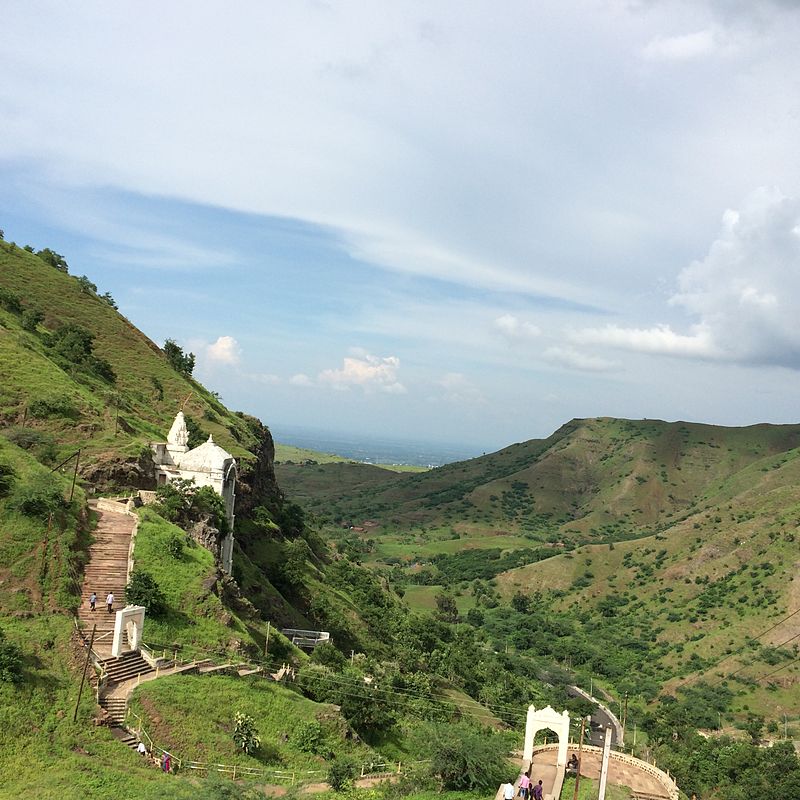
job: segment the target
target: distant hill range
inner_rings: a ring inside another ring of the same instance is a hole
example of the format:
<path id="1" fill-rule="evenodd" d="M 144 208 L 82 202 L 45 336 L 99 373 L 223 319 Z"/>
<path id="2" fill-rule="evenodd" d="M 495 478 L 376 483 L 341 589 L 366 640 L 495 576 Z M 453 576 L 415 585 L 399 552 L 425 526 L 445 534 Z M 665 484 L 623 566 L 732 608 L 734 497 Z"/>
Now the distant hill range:
<path id="1" fill-rule="evenodd" d="M 776 476 L 776 470 L 798 456 L 795 450 L 800 444 L 800 425 L 759 425 L 737 428 L 691 423 L 597 418 L 571 420 L 549 437 L 515 444 L 489 455 L 447 465 L 425 473 L 401 476 L 369 466 L 352 464 L 280 465 L 277 472 L 282 485 L 294 499 L 336 521 L 372 519 L 387 528 L 412 525 L 454 524 L 466 528 L 494 528 L 552 542 L 607 542 L 648 535 L 668 528 L 702 506 L 731 496 Z"/>

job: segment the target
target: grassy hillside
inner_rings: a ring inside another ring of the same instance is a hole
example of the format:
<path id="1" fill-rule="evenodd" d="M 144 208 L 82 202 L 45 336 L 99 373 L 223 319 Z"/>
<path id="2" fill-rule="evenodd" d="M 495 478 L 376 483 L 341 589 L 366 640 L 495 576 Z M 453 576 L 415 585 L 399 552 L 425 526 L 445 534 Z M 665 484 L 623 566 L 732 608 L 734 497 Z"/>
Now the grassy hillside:
<path id="1" fill-rule="evenodd" d="M 643 420 L 586 419 L 569 422 L 548 438 L 515 444 L 496 453 L 447 465 L 419 475 L 397 476 L 363 465 L 282 465 L 278 473 L 286 491 L 310 509 L 335 521 L 376 519 L 385 529 L 451 525 L 460 531 L 498 529 L 542 540 L 602 541 L 622 539 L 658 530 L 689 510 L 704 492 L 729 480 L 744 467 L 764 457 L 783 453 L 800 444 L 800 425 L 737 428 Z"/>
<path id="2" fill-rule="evenodd" d="M 799 425 L 730 428 L 686 423 L 592 419 L 572 421 L 547 439 L 517 444 L 489 456 L 446 466 L 423 475 L 400 477 L 346 465 L 280 468 L 281 479 L 290 495 L 330 519 L 326 531 L 341 552 L 387 573 L 394 584 L 404 587 L 410 608 L 435 611 L 437 595 L 451 594 L 462 617 L 481 627 L 493 645 L 552 660 L 610 683 L 619 697 L 625 692 L 650 699 L 688 684 L 717 683 L 731 695 L 723 704 L 728 726 L 758 711 L 774 722 L 796 710 L 800 673 L 794 657 L 800 618 L 792 618 L 758 641 L 751 639 L 800 607 L 800 560 L 796 540 L 800 508 Z M 775 669 L 774 678 L 760 678 Z"/>
<path id="3" fill-rule="evenodd" d="M 331 453 L 326 453 L 276 442 L 275 447 L 275 464 L 313 466 L 319 464 L 343 463 L 354 464 L 359 464 L 359 462 Z M 407 473 L 425 472 L 429 468 L 420 466 L 392 464 L 377 464 L 378 468 L 394 472 Z"/>
<path id="4" fill-rule="evenodd" d="M 151 440 L 163 440 L 177 411 L 182 407 L 197 425 L 196 437 L 214 436 L 216 441 L 246 463 L 254 461 L 260 444 L 258 432 L 244 417 L 229 412 L 205 387 L 172 367 L 163 351 L 109 304 L 77 278 L 55 268 L 36 255 L 0 241 L 0 424 L 30 447 L 38 447 L 53 464 L 79 447 L 83 449 L 80 473 L 92 481 L 125 484 L 126 471 L 119 464 L 127 461 L 132 479 L 139 477 L 134 468 Z M 79 326 L 92 335 L 90 359 L 76 359 L 75 342 L 53 347 L 49 336 L 65 326 Z M 112 373 L 97 369 L 91 357 L 109 364 Z M 31 314 L 37 314 L 41 321 L 31 326 Z"/>

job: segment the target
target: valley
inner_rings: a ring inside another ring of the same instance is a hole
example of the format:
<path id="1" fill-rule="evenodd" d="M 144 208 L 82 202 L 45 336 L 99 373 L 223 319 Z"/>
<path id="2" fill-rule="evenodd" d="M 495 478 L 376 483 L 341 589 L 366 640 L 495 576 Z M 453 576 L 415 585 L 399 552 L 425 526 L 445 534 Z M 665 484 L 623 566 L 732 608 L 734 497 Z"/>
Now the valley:
<path id="1" fill-rule="evenodd" d="M 735 800 L 743 778 L 722 772 L 719 754 L 738 747 L 739 761 L 754 765 L 746 781 L 770 791 L 789 792 L 800 771 L 793 745 L 800 737 L 800 594 L 800 424 L 734 428 L 678 422 L 600 418 L 570 420 L 547 438 L 520 442 L 491 454 L 426 470 L 395 470 L 274 444 L 269 428 L 249 414 L 232 411 L 193 377 L 193 356 L 169 340 L 159 348 L 84 281 L 35 252 L 0 241 L 0 796 L 119 798 L 133 780 L 137 798 L 169 796 L 243 800 L 298 791 L 296 785 L 358 800 L 488 798 L 519 768 L 509 757 L 522 746 L 527 705 L 569 710 L 573 742 L 594 703 L 575 695 L 574 684 L 601 698 L 627 724 L 626 754 L 665 765 L 684 791 L 722 789 L 719 800 Z M 228 575 L 212 545 L 226 533 L 225 505 L 209 485 L 156 481 L 152 442 L 178 453 L 220 447 L 237 462 L 233 567 Z M 82 670 L 90 663 L 88 591 L 97 590 L 100 615 L 111 578 L 118 601 L 146 608 L 142 647 L 153 663 L 130 675 L 105 652 L 113 627 L 104 617 L 102 653 L 82 690 Z M 334 642 L 303 650 L 280 632 L 287 628 L 329 633 Z M 174 762 L 169 775 L 124 746 L 127 738 Z M 127 515 L 131 549 L 110 535 L 103 513 Z M 163 439 L 174 430 L 182 410 L 187 442 Z M 783 782 L 771 782 L 772 759 L 784 759 Z"/>

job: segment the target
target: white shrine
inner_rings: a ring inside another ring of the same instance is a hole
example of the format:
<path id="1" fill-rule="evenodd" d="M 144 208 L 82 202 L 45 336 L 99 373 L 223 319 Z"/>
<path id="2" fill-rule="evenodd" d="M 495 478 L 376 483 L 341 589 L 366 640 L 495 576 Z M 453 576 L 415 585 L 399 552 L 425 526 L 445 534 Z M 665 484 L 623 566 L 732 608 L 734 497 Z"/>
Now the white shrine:
<path id="1" fill-rule="evenodd" d="M 194 481 L 198 487 L 211 486 L 224 500 L 228 527 L 228 532 L 221 544 L 220 558 L 223 570 L 230 575 L 232 571 L 233 540 L 235 497 L 235 488 L 237 473 L 236 462 L 233 456 L 214 442 L 212 436 L 203 444 L 193 449 L 188 448 L 188 432 L 182 410 L 176 416 L 166 441 L 152 444 L 157 486 L 162 486 L 178 478 Z"/>

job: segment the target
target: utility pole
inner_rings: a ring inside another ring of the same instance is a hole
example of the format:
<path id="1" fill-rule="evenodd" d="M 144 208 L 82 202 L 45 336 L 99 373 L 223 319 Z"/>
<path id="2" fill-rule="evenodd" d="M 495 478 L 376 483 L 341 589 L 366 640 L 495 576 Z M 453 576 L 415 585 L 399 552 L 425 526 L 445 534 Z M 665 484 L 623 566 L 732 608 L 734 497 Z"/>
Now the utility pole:
<path id="1" fill-rule="evenodd" d="M 76 459 L 75 464 L 73 475 L 71 488 L 69 500 L 71 502 L 73 498 L 75 485 L 76 481 L 79 464 L 81 449 L 79 449 L 75 455 Z"/>
<path id="2" fill-rule="evenodd" d="M 271 622 L 268 621 L 265 644 L 265 649 L 264 653 L 265 659 L 266 661 L 268 654 L 268 648 L 270 632 L 270 628 Z"/>
<path id="3" fill-rule="evenodd" d="M 351 660 L 351 666 L 353 666 L 354 662 L 354 650 L 351 650 L 351 657 L 350 662 Z"/>
<path id="4" fill-rule="evenodd" d="M 624 743 L 624 738 L 627 719 L 628 703 L 628 692 L 626 691 L 624 695 L 624 706 L 622 722 L 622 738 Z"/>
<path id="5" fill-rule="evenodd" d="M 96 631 L 96 622 L 93 626 L 89 644 L 87 648 L 86 660 L 85 661 L 82 678 L 77 699 L 73 717 L 73 722 L 76 722 L 77 718 L 78 710 L 86 677 L 86 674 L 88 667 Z"/>
<path id="6" fill-rule="evenodd" d="M 578 751 L 578 767 L 576 773 L 575 784 L 573 796 L 573 800 L 577 800 L 578 796 L 582 755 L 582 749 L 586 720 L 584 716 L 581 721 L 581 728 Z"/>

